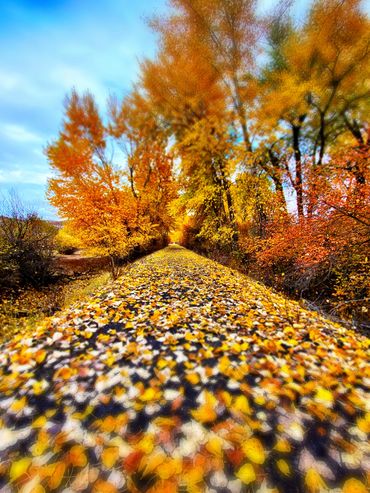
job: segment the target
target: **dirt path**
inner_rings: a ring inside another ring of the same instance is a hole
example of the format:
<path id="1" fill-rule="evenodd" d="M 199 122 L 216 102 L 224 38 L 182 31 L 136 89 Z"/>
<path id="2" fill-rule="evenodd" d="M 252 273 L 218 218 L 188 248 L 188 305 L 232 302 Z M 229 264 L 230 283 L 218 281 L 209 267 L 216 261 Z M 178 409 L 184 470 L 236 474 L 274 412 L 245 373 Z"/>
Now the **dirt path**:
<path id="1" fill-rule="evenodd" d="M 0 492 L 40 493 L 49 491 L 110 493 L 115 492 L 278 492 L 285 493 L 331 491 L 348 493 L 365 492 L 370 476 L 370 386 L 369 339 L 328 321 L 240 274 L 179 247 L 170 247 L 138 261 L 115 283 L 49 321 L 32 334 L 19 336 L 0 348 Z"/>

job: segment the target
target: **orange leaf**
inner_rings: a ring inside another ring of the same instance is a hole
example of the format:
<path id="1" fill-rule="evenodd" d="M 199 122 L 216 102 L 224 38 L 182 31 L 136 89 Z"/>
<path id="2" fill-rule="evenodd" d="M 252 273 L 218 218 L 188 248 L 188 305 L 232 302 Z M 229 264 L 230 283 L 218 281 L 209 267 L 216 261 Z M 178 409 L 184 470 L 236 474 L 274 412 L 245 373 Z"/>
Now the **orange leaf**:
<path id="1" fill-rule="evenodd" d="M 99 480 L 94 484 L 93 489 L 93 493 L 117 493 L 118 491 L 116 487 L 111 483 L 101 480 Z"/>
<path id="2" fill-rule="evenodd" d="M 66 467 L 64 463 L 65 462 L 57 462 L 54 466 L 53 471 L 49 479 L 48 483 L 48 487 L 52 490 L 57 489 L 60 485 L 63 479 L 65 473 Z"/>
<path id="3" fill-rule="evenodd" d="M 35 358 L 36 362 L 40 364 L 41 363 L 45 360 L 47 353 L 45 350 L 39 349 L 35 354 Z"/>
<path id="4" fill-rule="evenodd" d="M 73 374 L 74 373 L 72 369 L 68 367 L 61 367 L 63 368 L 59 368 L 54 374 L 54 379 L 59 379 L 66 380 L 70 378 Z"/>
<path id="5" fill-rule="evenodd" d="M 134 472 L 137 469 L 139 464 L 141 460 L 144 455 L 142 451 L 134 451 L 125 458 L 123 462 L 123 466 L 126 471 L 130 473 Z"/>
<path id="6" fill-rule="evenodd" d="M 87 458 L 86 456 L 84 447 L 80 445 L 74 445 L 70 450 L 67 456 L 69 463 L 75 467 L 84 467 L 87 463 Z"/>
<path id="7" fill-rule="evenodd" d="M 239 448 L 237 449 L 226 449 L 225 452 L 230 462 L 235 466 L 239 466 L 242 462 L 244 458 L 244 455 L 241 449 Z"/>
<path id="8" fill-rule="evenodd" d="M 103 450 L 101 457 L 103 465 L 108 469 L 109 469 L 113 468 L 119 457 L 119 448 L 117 447 L 110 447 Z"/>
<path id="9" fill-rule="evenodd" d="M 163 463 L 166 459 L 166 456 L 163 454 L 151 454 L 153 455 L 143 457 L 140 463 L 139 470 L 141 470 L 144 476 L 153 473 L 157 467 Z"/>
<path id="10" fill-rule="evenodd" d="M 214 408 L 217 403 L 216 399 L 213 395 L 206 391 L 205 392 L 205 403 L 195 410 L 191 411 L 191 413 L 196 420 L 202 423 L 207 423 L 215 421 L 217 419 L 217 415 Z"/>
<path id="11" fill-rule="evenodd" d="M 344 484 L 342 491 L 342 493 L 367 493 L 367 489 L 365 485 L 359 480 L 355 478 L 349 478 Z"/>
<path id="12" fill-rule="evenodd" d="M 161 479 L 168 479 L 177 474 L 181 473 L 182 469 L 182 462 L 178 459 L 168 459 L 160 464 L 157 468 L 156 471 L 158 475 Z"/>

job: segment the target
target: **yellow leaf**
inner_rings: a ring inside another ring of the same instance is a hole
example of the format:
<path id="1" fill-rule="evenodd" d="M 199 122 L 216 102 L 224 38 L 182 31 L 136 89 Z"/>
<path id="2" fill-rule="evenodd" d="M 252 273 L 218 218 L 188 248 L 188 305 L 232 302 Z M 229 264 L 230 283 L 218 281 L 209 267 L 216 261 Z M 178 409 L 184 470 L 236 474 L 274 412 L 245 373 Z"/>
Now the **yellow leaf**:
<path id="1" fill-rule="evenodd" d="M 143 457 L 140 463 L 139 470 L 143 470 L 142 471 L 143 476 L 153 473 L 157 467 L 163 463 L 166 459 L 166 456 L 163 454 L 154 454 L 152 455 Z"/>
<path id="2" fill-rule="evenodd" d="M 248 400 L 244 395 L 237 396 L 232 407 L 235 410 L 243 413 L 249 415 L 251 414 L 251 411 Z"/>
<path id="3" fill-rule="evenodd" d="M 370 413 L 368 413 L 362 418 L 358 418 L 356 423 L 357 423 L 358 428 L 363 432 L 366 433 L 370 433 Z"/>
<path id="4" fill-rule="evenodd" d="M 256 438 L 253 437 L 246 440 L 242 445 L 242 449 L 247 458 L 253 462 L 257 464 L 263 464 L 265 460 L 265 452 L 262 443 Z"/>
<path id="5" fill-rule="evenodd" d="M 105 361 L 106 365 L 110 367 L 115 363 L 115 358 L 112 354 L 111 356 L 107 357 Z"/>
<path id="6" fill-rule="evenodd" d="M 167 361 L 164 359 L 159 359 L 157 362 L 157 368 L 162 369 L 168 366 L 168 361 Z"/>
<path id="7" fill-rule="evenodd" d="M 12 462 L 10 469 L 9 475 L 11 483 L 12 482 L 14 482 L 24 474 L 25 474 L 29 467 L 32 461 L 30 457 L 26 457 L 24 458 L 17 460 L 19 461 Z"/>
<path id="8" fill-rule="evenodd" d="M 11 411 L 15 412 L 16 413 L 20 412 L 25 406 L 27 402 L 25 395 L 22 398 L 14 401 L 10 407 Z"/>
<path id="9" fill-rule="evenodd" d="M 200 379 L 198 374 L 196 373 L 192 373 L 187 375 L 186 374 L 186 378 L 191 384 L 195 385 L 199 383 Z"/>
<path id="10" fill-rule="evenodd" d="M 288 441 L 284 439 L 280 438 L 277 442 L 274 448 L 276 451 L 284 453 L 288 453 L 291 451 L 291 447 Z"/>
<path id="11" fill-rule="evenodd" d="M 29 485 L 25 485 L 26 487 L 26 489 L 24 490 L 22 489 L 20 493 L 23 493 L 23 491 L 27 491 L 27 493 L 45 493 L 46 490 L 45 489 L 41 484 L 37 484 L 30 489 L 27 486 Z"/>
<path id="12" fill-rule="evenodd" d="M 342 491 L 342 493 L 367 493 L 368 491 L 365 485 L 359 480 L 355 478 L 351 478 L 345 481 Z"/>
<path id="13" fill-rule="evenodd" d="M 283 459 L 279 459 L 277 462 L 277 466 L 279 470 L 282 474 L 286 476 L 290 476 L 291 473 L 289 464 L 284 460 Z"/>
<path id="14" fill-rule="evenodd" d="M 221 373 L 226 373 L 229 369 L 231 366 L 231 362 L 229 358 L 225 355 L 221 357 L 219 361 L 219 369 Z"/>
<path id="15" fill-rule="evenodd" d="M 149 388 L 144 391 L 144 393 L 140 396 L 140 400 L 144 402 L 152 401 L 156 395 L 156 393 L 154 389 L 153 388 Z"/>
<path id="16" fill-rule="evenodd" d="M 204 477 L 204 469 L 200 466 L 196 466 L 194 467 L 193 467 L 183 475 L 181 479 L 182 479 L 187 486 L 189 491 L 193 489 L 199 483 L 203 481 Z"/>
<path id="17" fill-rule="evenodd" d="M 327 404 L 331 404 L 333 401 L 334 400 L 332 392 L 322 387 L 320 387 L 317 391 L 315 396 L 317 400 Z"/>
<path id="18" fill-rule="evenodd" d="M 39 395 L 43 392 L 44 388 L 44 383 L 39 381 L 36 381 L 33 385 L 33 392 L 35 395 Z"/>
<path id="19" fill-rule="evenodd" d="M 169 478 L 177 474 L 181 473 L 182 469 L 182 464 L 180 460 L 178 459 L 167 459 L 166 461 L 161 463 L 157 468 L 156 471 L 159 477 L 164 480 Z"/>
<path id="20" fill-rule="evenodd" d="M 249 484 L 255 481 L 256 477 L 254 469 L 252 465 L 253 464 L 246 463 L 248 464 L 245 464 L 237 471 L 236 476 L 239 479 L 245 484 Z"/>
<path id="21" fill-rule="evenodd" d="M 222 445 L 222 441 L 219 437 L 215 436 L 210 439 L 205 446 L 206 450 L 211 453 L 211 454 L 221 458 L 223 456 Z"/>
<path id="22" fill-rule="evenodd" d="M 222 400 L 226 407 L 230 407 L 230 406 L 232 402 L 232 397 L 229 392 L 225 391 L 221 391 L 219 395 L 221 400 Z"/>
<path id="23" fill-rule="evenodd" d="M 48 444 L 44 442 L 40 441 L 36 441 L 38 442 L 34 443 L 32 447 L 31 446 L 32 455 L 36 457 L 41 456 L 45 451 L 48 447 Z"/>
<path id="24" fill-rule="evenodd" d="M 35 428 L 42 428 L 47 422 L 47 420 L 45 416 L 40 416 L 34 420 L 32 424 L 32 427 Z"/>
<path id="25" fill-rule="evenodd" d="M 321 476 L 315 469 L 311 468 L 307 470 L 305 477 L 305 484 L 307 487 L 309 492 L 311 493 L 315 493 L 320 491 L 321 489 L 326 488 L 326 484 Z"/>
<path id="26" fill-rule="evenodd" d="M 264 406 L 266 404 L 266 400 L 264 396 L 260 395 L 257 395 L 259 396 L 255 397 L 255 403 L 261 406 Z"/>
<path id="27" fill-rule="evenodd" d="M 137 446 L 138 450 L 142 451 L 143 453 L 147 455 L 151 453 L 153 451 L 154 447 L 154 438 L 153 436 L 148 434 L 138 442 Z"/>
<path id="28" fill-rule="evenodd" d="M 177 426 L 178 422 L 175 416 L 168 417 L 164 416 L 159 416 L 153 420 L 153 424 L 155 424 L 155 426 L 162 427 L 167 427 L 172 428 Z"/>
<path id="29" fill-rule="evenodd" d="M 108 469 L 109 469 L 113 468 L 119 457 L 119 448 L 117 447 L 110 447 L 105 449 L 104 449 L 101 455 L 101 459 L 104 466 Z"/>

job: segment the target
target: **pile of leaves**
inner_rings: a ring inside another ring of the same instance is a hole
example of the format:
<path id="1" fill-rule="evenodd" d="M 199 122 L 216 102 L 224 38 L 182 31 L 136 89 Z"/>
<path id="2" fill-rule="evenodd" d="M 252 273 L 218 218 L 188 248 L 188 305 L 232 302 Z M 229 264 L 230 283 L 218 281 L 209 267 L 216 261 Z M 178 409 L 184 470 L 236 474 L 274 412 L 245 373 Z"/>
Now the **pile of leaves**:
<path id="1" fill-rule="evenodd" d="M 178 247 L 170 247 L 137 262 L 116 282 L 97 291 L 94 296 L 46 321 L 31 333 L 18 336 L 0 348 L 0 483 L 4 492 L 25 491 L 150 492 L 308 492 L 365 493 L 370 485 L 369 339 L 306 310 L 237 272 Z"/>

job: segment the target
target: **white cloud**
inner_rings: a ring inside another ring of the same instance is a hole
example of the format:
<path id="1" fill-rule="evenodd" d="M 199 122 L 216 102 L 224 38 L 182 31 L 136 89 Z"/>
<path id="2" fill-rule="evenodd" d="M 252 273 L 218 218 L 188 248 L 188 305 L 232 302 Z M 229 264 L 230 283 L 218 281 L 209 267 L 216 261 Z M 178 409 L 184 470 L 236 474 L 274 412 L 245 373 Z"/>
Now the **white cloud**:
<path id="1" fill-rule="evenodd" d="M 37 190 L 38 200 L 43 200 L 47 178 L 52 174 L 43 150 L 47 143 L 57 138 L 63 113 L 63 100 L 74 86 L 79 93 L 89 89 L 95 96 L 100 109 L 104 112 L 106 100 L 111 92 L 116 92 L 120 97 L 128 92 L 138 73 L 138 58 L 152 55 L 155 48 L 154 39 L 143 18 L 165 8 L 165 0 L 149 0 L 133 3 L 128 0 L 106 0 L 102 2 L 87 0 L 65 2 L 35 5 L 31 2 L 22 8 L 7 8 L 0 17 L 0 45 L 5 47 L 0 54 L 0 186 L 4 188 L 16 186 L 26 198 Z M 19 3 L 9 2 L 10 6 Z"/>
<path id="2" fill-rule="evenodd" d="M 60 88 L 59 93 L 69 93 L 72 87 L 74 87 L 80 92 L 88 90 L 95 96 L 99 103 L 106 101 L 107 95 L 107 88 L 102 85 L 97 78 L 87 72 L 89 71 L 66 64 L 59 64 L 52 68 L 48 78 L 51 83 Z"/>
<path id="3" fill-rule="evenodd" d="M 8 184 L 10 185 L 15 184 L 23 184 L 44 185 L 47 183 L 47 179 L 51 176 L 51 173 L 46 171 L 40 171 L 32 169 L 27 169 L 16 167 L 15 169 L 7 170 L 0 170 L 0 183 L 5 185 Z"/>
<path id="4" fill-rule="evenodd" d="M 34 143 L 43 141 L 43 138 L 19 124 L 4 123 L 0 125 L 0 133 L 7 138 L 18 142 L 29 143 L 34 142 Z"/>

